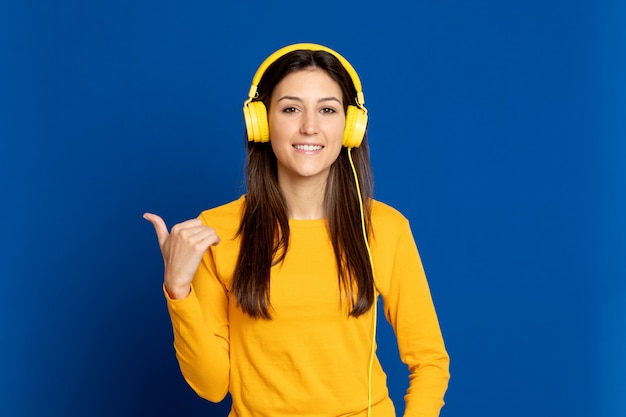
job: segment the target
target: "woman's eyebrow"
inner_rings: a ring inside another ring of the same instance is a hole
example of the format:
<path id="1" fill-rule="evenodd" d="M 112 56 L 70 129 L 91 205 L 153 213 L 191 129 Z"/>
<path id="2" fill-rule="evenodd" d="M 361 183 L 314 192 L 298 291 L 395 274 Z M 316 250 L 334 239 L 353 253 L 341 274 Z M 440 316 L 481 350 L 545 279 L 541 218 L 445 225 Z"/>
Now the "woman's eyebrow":
<path id="1" fill-rule="evenodd" d="M 340 104 L 341 104 L 341 100 L 335 97 L 331 96 L 332 97 L 325 97 L 318 99 L 318 103 L 322 102 L 331 101 L 335 101 Z M 302 102 L 304 100 L 299 97 L 295 96 L 283 96 L 277 101 L 279 102 L 283 100 L 292 100 Z"/>

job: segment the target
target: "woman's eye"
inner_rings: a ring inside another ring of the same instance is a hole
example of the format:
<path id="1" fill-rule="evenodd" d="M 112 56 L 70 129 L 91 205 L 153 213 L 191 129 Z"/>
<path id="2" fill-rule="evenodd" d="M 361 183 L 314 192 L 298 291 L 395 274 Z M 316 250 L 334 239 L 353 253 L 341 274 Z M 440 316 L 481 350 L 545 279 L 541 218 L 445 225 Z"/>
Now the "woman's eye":
<path id="1" fill-rule="evenodd" d="M 327 107 L 321 110 L 321 112 L 327 114 L 334 113 L 336 112 L 335 109 Z"/>
<path id="2" fill-rule="evenodd" d="M 298 110 L 294 107 L 288 107 L 283 109 L 283 112 L 288 113 L 293 113 L 297 111 Z"/>

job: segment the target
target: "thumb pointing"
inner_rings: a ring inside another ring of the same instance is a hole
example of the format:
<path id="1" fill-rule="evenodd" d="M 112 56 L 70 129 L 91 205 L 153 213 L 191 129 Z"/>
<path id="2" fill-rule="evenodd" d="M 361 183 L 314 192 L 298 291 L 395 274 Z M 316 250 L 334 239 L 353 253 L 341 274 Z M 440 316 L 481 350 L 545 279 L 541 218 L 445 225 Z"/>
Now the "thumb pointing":
<path id="1" fill-rule="evenodd" d="M 163 219 L 159 216 L 151 213 L 144 213 L 143 218 L 152 223 L 155 229 L 157 236 L 158 242 L 161 247 L 167 238 L 168 238 L 169 234 L 166 224 Z"/>

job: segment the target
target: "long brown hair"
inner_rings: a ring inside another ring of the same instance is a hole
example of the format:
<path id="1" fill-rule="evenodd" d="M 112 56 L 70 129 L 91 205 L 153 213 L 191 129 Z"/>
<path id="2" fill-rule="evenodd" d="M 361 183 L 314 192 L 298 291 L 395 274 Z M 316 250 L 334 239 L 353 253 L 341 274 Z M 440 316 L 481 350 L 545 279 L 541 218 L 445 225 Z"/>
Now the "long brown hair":
<path id="1" fill-rule="evenodd" d="M 285 258 L 289 244 L 289 222 L 287 204 L 278 184 L 276 158 L 269 143 L 248 142 L 247 167 L 247 180 L 248 190 L 238 234 L 242 240 L 231 290 L 243 311 L 253 317 L 271 319 L 270 282 L 271 268 Z M 362 230 L 359 200 L 354 177 L 348 157 L 348 150 L 344 147 L 336 161 L 331 166 L 326 187 L 324 202 L 328 230 L 334 251 L 339 273 L 338 284 L 343 297 L 348 303 L 350 315 L 356 317 L 367 312 L 374 302 L 374 281 L 372 268 Z M 341 87 L 345 111 L 349 104 L 355 104 L 356 90 L 348 73 L 334 55 L 324 51 L 297 50 L 289 53 L 278 59 L 267 68 L 258 86 L 259 98 L 268 109 L 273 89 L 287 74 L 309 68 L 322 69 Z M 359 182 L 364 210 L 364 220 L 369 236 L 371 223 L 370 206 L 372 194 L 372 175 L 366 134 L 361 145 L 351 151 Z"/>

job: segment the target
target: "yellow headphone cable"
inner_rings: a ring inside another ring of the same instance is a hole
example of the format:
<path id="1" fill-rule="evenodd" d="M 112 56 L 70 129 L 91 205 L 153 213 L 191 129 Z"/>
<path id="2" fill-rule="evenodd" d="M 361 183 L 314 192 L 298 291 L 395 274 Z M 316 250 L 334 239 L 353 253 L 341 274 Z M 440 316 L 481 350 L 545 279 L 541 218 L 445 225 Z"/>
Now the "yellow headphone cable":
<path id="1" fill-rule="evenodd" d="M 372 367 L 375 354 L 377 317 L 377 302 L 375 280 L 374 281 L 374 292 L 373 315 L 373 327 L 371 348 L 368 371 L 368 409 L 367 416 L 371 417 L 372 391 Z M 358 195 L 361 223 L 363 236 L 372 270 L 372 274 L 374 278 L 374 266 L 373 259 L 367 236 L 364 214 L 363 202 L 356 169 L 352 158 L 351 151 L 352 147 L 347 149 L 349 162 L 355 179 L 356 189 Z"/>

